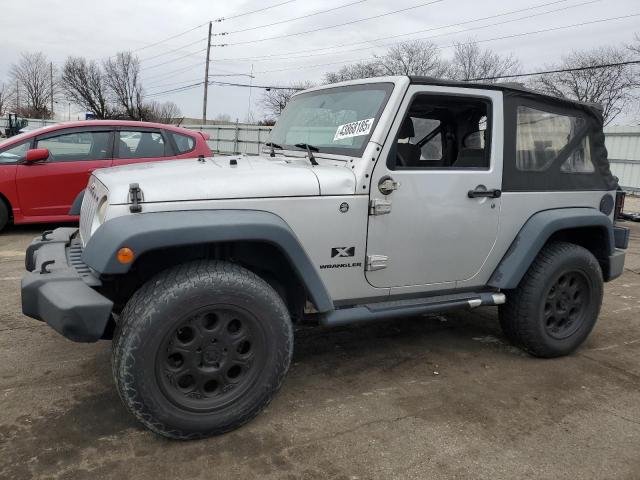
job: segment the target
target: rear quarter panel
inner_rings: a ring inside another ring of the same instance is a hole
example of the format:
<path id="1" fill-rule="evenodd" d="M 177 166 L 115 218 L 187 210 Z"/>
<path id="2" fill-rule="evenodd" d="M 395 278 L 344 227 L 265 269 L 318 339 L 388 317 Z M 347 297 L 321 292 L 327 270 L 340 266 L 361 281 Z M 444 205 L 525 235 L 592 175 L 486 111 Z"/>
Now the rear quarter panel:
<path id="1" fill-rule="evenodd" d="M 494 248 L 482 268 L 474 277 L 462 282 L 458 282 L 458 287 L 472 287 L 485 285 L 504 256 L 515 237 L 526 222 L 531 216 L 538 212 L 551 209 L 577 207 L 585 207 L 599 209 L 600 199 L 609 192 L 601 191 L 582 191 L 580 192 L 507 192 L 503 193 L 501 205 L 499 234 Z"/>

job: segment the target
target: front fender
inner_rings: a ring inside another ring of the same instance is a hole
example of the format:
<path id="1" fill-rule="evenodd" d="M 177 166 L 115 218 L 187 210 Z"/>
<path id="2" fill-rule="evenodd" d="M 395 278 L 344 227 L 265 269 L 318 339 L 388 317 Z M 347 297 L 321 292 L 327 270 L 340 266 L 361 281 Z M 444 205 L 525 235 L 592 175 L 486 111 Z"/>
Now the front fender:
<path id="1" fill-rule="evenodd" d="M 604 229 L 605 247 L 608 256 L 615 256 L 615 246 L 613 224 L 607 216 L 597 210 L 590 208 L 563 208 L 542 211 L 531 216 L 523 226 L 489 280 L 488 285 L 495 288 L 508 289 L 516 288 L 529 267 L 544 245 L 554 233 L 568 229 L 584 227 L 594 227 Z"/>
<path id="2" fill-rule="evenodd" d="M 242 241 L 258 241 L 270 243 L 280 249 L 304 284 L 318 311 L 323 312 L 333 310 L 333 302 L 324 284 L 298 239 L 287 223 L 280 217 L 270 212 L 254 210 L 215 210 L 211 211 L 189 211 L 146 213 L 117 217 L 106 222 L 97 229 L 85 246 L 83 253 L 83 261 L 100 274 L 126 274 L 132 265 L 119 263 L 116 258 L 117 251 L 124 246 L 132 249 L 137 258 L 149 251 L 170 247 L 185 246 L 207 243 Z"/>

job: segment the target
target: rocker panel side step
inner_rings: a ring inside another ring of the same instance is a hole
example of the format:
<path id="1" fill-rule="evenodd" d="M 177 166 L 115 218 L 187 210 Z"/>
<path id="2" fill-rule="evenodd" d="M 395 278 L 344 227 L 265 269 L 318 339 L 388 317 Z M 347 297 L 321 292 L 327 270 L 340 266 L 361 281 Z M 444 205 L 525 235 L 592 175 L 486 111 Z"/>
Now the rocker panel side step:
<path id="1" fill-rule="evenodd" d="M 486 292 L 484 293 L 469 293 L 445 295 L 419 299 L 399 300 L 362 305 L 334 310 L 321 315 L 319 321 L 321 325 L 331 327 L 376 321 L 400 317 L 413 316 L 432 313 L 437 313 L 459 309 L 470 309 L 482 306 L 493 306 L 505 303 L 505 294 Z"/>

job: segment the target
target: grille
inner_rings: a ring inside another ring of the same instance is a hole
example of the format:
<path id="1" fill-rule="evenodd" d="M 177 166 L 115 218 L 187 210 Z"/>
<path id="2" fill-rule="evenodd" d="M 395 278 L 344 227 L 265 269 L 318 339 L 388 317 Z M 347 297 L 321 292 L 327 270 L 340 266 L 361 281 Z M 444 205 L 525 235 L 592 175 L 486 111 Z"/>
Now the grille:
<path id="1" fill-rule="evenodd" d="M 69 265 L 73 266 L 76 271 L 88 285 L 99 285 L 99 282 L 93 274 L 90 268 L 82 260 L 83 247 L 78 238 L 74 238 L 70 243 L 67 250 L 68 262 Z"/>
<path id="2" fill-rule="evenodd" d="M 108 191 L 104 185 L 93 176 L 91 176 L 86 189 L 81 208 L 80 225 L 80 235 L 82 242 L 85 246 L 90 237 L 93 223 L 100 199 L 106 195 Z"/>

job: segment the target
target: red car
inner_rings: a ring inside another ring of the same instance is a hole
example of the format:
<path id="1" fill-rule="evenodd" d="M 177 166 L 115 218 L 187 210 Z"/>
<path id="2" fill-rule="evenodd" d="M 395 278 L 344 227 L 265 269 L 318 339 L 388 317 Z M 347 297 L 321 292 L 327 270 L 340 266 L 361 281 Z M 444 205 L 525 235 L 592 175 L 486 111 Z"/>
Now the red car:
<path id="1" fill-rule="evenodd" d="M 0 142 L 0 231 L 11 221 L 15 224 L 47 222 L 60 222 L 77 221 L 79 217 L 67 215 L 75 198 L 86 186 L 90 174 L 94 169 L 127 164 L 213 155 L 206 142 L 208 136 L 203 133 L 162 124 L 130 121 L 82 121 L 58 124 L 24 133 Z"/>

